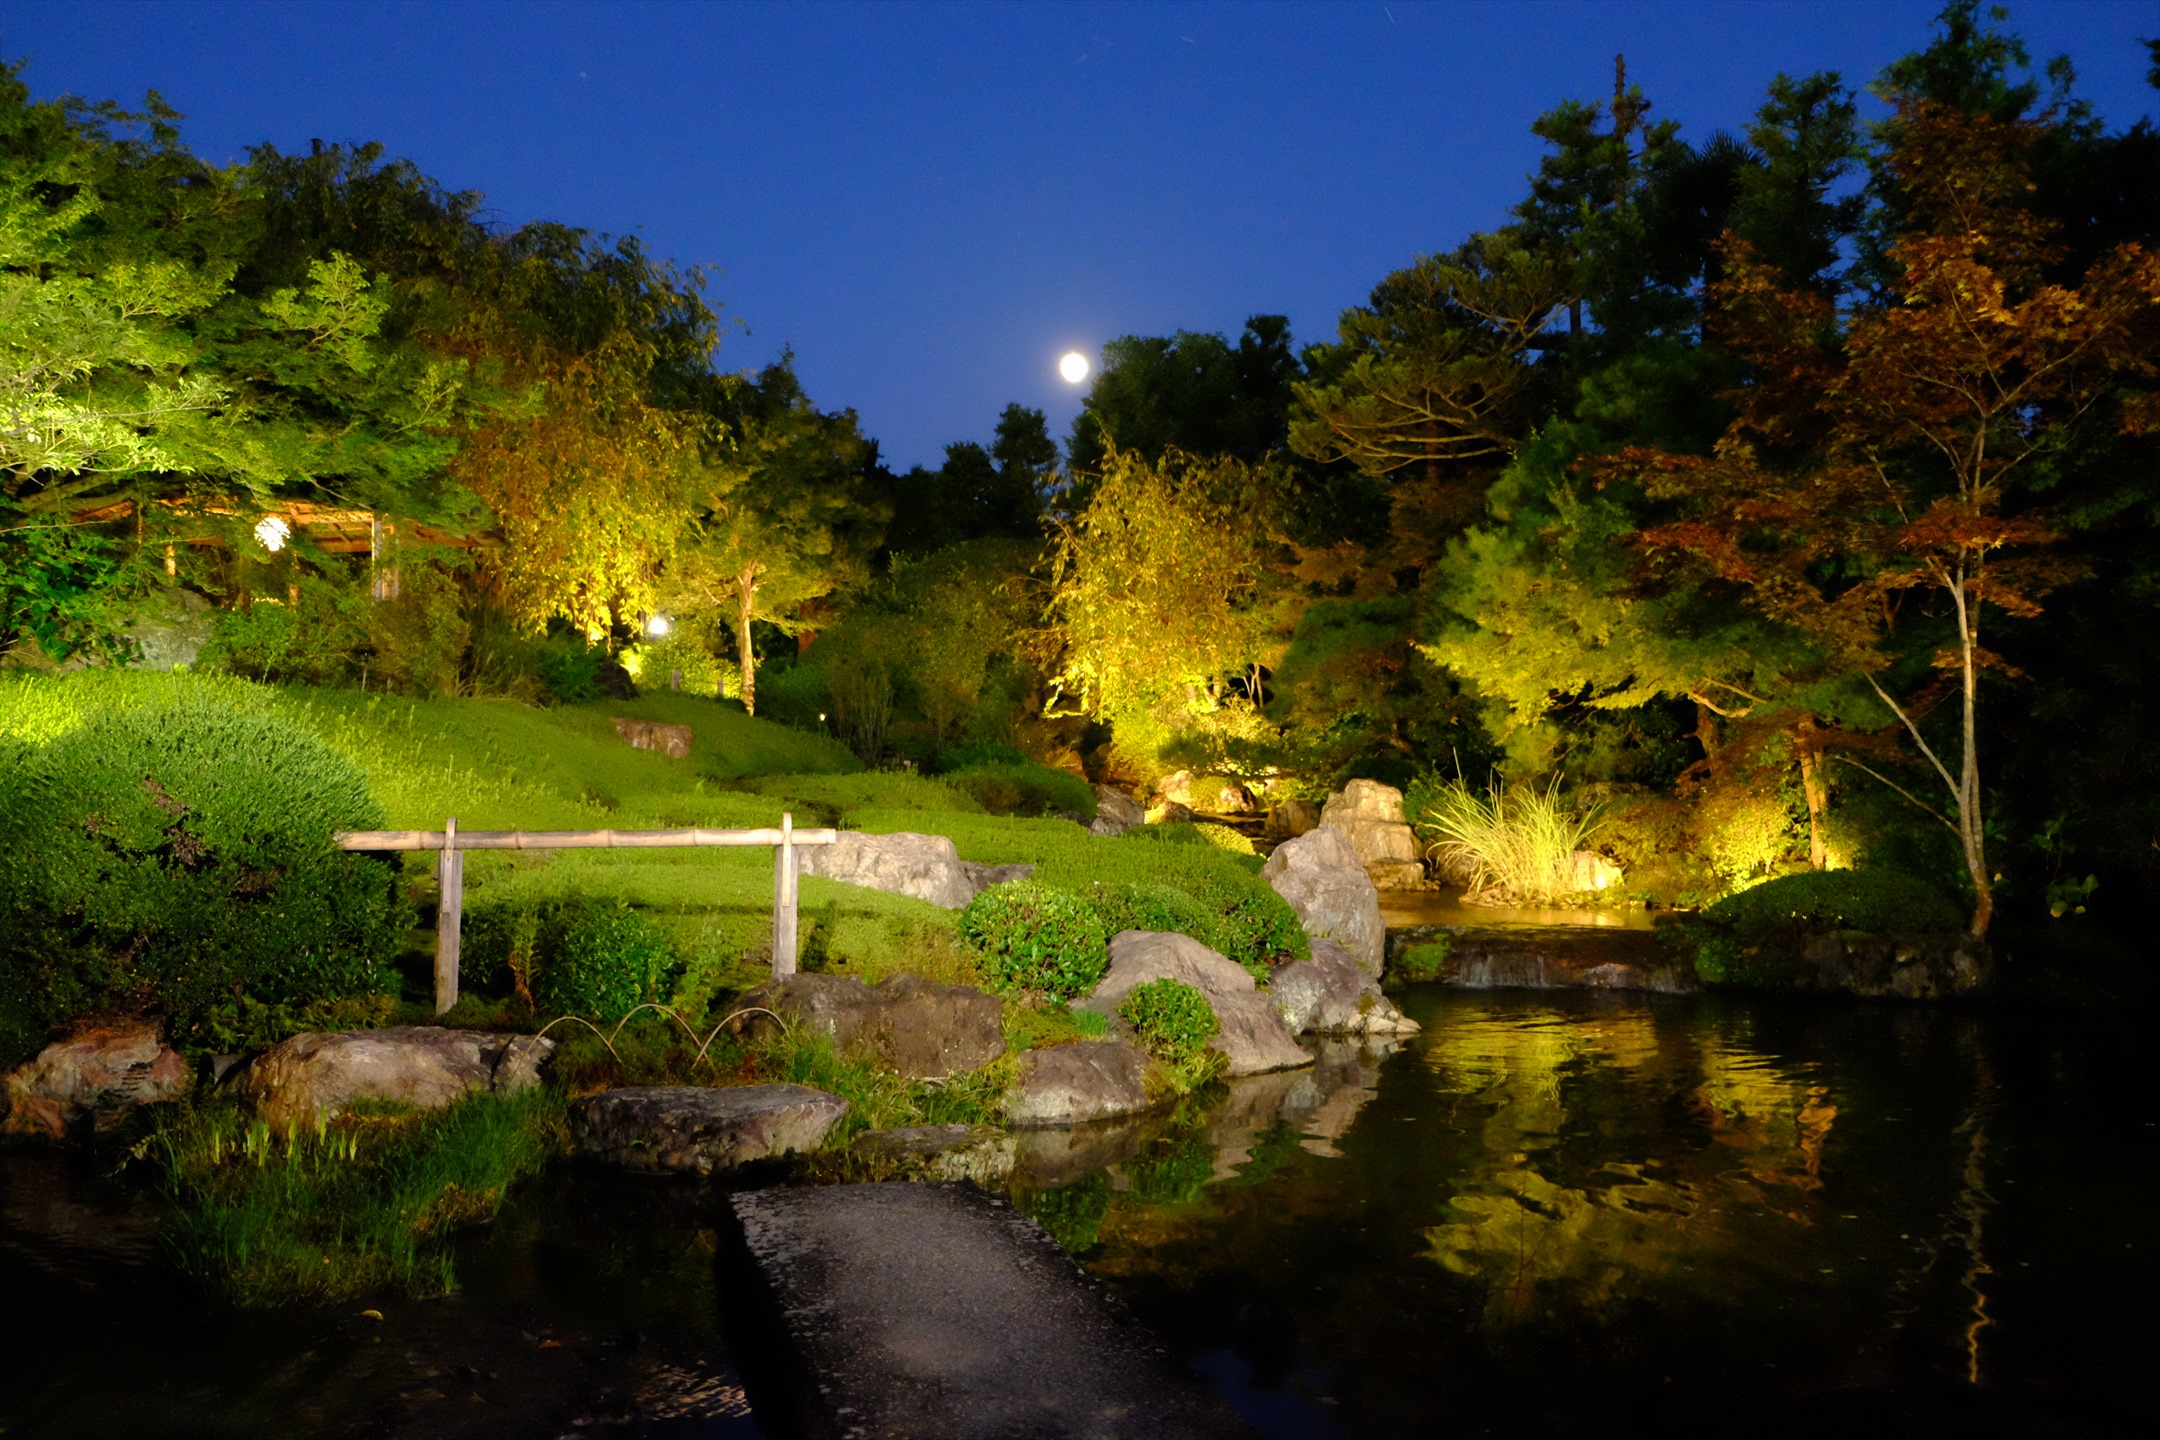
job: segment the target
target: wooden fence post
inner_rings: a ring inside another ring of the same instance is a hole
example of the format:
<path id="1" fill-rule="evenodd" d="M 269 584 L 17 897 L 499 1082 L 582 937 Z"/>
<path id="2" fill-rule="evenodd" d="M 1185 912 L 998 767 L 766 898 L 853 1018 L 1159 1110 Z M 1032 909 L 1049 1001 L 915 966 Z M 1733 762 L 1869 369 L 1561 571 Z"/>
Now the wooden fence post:
<path id="1" fill-rule="evenodd" d="M 796 850 L 792 838 L 792 812 L 784 812 L 780 842 L 775 851 L 775 909 L 773 939 L 772 975 L 776 979 L 792 976 L 796 971 L 798 917 L 797 894 Z"/>
<path id="2" fill-rule="evenodd" d="M 462 852 L 456 848 L 457 819 L 450 816 L 446 823 L 443 847 L 439 860 L 439 895 L 434 976 L 436 1013 L 441 1014 L 451 1009 L 458 1000 L 463 878 Z"/>

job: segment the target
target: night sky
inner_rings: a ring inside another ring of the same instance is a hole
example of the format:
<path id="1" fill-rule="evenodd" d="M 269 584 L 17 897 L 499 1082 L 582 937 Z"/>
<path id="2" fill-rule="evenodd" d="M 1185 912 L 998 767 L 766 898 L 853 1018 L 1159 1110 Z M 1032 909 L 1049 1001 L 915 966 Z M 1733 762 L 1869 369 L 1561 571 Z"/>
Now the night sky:
<path id="1" fill-rule="evenodd" d="M 997 411 L 1011 399 L 1046 409 L 1062 435 L 1080 395 L 1055 376 L 1057 355 L 1123 334 L 1238 329 L 1250 312 L 1287 313 L 1300 341 L 1331 337 L 1337 314 L 1392 269 L 1503 221 L 1541 151 L 1528 124 L 1560 99 L 1608 96 L 1618 51 L 1656 108 L 1695 137 L 1745 124 L 1774 73 L 1837 69 L 1857 83 L 1926 39 L 1937 3 L 1663 3 L 1224 5 L 107 4 L 11 2 L 0 7 L 0 55 L 21 61 L 34 95 L 138 100 L 152 86 L 190 117 L 183 133 L 211 161 L 239 160 L 249 145 L 378 140 L 449 187 L 481 189 L 504 225 L 542 217 L 610 233 L 636 232 L 662 256 L 719 269 L 710 294 L 737 323 L 719 356 L 726 368 L 761 365 L 791 345 L 810 395 L 823 407 L 853 406 L 892 464 L 936 463 L 946 441 L 987 438 Z M 2066 52 L 2102 116 L 2118 128 L 2156 109 L 2138 36 L 2160 32 L 2160 6 L 2084 0 L 2015 5 L 2011 21 L 2040 59 Z"/>

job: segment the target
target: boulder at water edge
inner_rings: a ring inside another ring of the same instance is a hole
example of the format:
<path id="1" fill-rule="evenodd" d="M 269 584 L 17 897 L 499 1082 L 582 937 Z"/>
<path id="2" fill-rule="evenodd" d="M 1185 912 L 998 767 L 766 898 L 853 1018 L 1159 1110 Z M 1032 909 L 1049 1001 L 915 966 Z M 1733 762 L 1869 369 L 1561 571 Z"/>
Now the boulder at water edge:
<path id="1" fill-rule="evenodd" d="M 58 1140 L 79 1129 L 106 1130 L 118 1124 L 137 1106 L 177 1098 L 186 1090 L 190 1076 L 184 1058 L 163 1044 L 156 1025 L 143 1024 L 91 1030 L 46 1047 L 36 1058 L 8 1074 L 5 1081 L 9 1108 L 0 1133 Z"/>
<path id="2" fill-rule="evenodd" d="M 790 1084 L 711 1088 L 690 1086 L 623 1087 L 578 1099 L 569 1110 L 574 1144 L 581 1155 L 636 1172 L 706 1174 L 763 1159 L 815 1148 L 849 1109 L 847 1101 L 818 1089 Z"/>
<path id="3" fill-rule="evenodd" d="M 1380 978 L 1387 936 L 1376 889 L 1347 838 L 1333 827 L 1324 825 L 1276 847 L 1260 874 L 1296 912 L 1309 938 L 1337 942 L 1370 978 Z"/>
<path id="4" fill-rule="evenodd" d="M 1421 1028 L 1398 1010 L 1341 946 L 1328 939 L 1312 941 L 1312 958 L 1276 969 L 1270 981 L 1270 995 L 1293 1032 L 1385 1036 L 1411 1034 Z"/>
<path id="5" fill-rule="evenodd" d="M 974 897 L 977 887 L 949 837 L 910 833 L 874 835 L 842 831 L 830 846 L 804 846 L 799 852 L 801 873 L 920 899 L 947 909 L 963 909 Z"/>
<path id="6" fill-rule="evenodd" d="M 925 1181 L 969 1181 L 988 1186 L 1007 1179 L 1013 1172 L 1016 1154 L 1015 1137 L 990 1125 L 945 1124 L 868 1130 L 856 1135 L 849 1153 L 866 1164 L 877 1177 Z"/>
<path id="7" fill-rule="evenodd" d="M 736 1003 L 735 1010 L 768 1009 L 786 1017 L 789 1024 L 806 1025 L 831 1037 L 836 1050 L 866 1052 L 887 1068 L 912 1078 L 942 1077 L 975 1070 L 1004 1053 L 1002 1002 L 972 987 L 939 983 L 911 975 L 895 976 L 873 987 L 851 977 L 825 974 L 800 974 L 756 988 Z M 754 1033 L 773 1024 L 771 1019 L 747 1014 L 737 1024 L 738 1033 Z"/>
<path id="8" fill-rule="evenodd" d="M 1123 1041 L 1092 1041 L 1029 1050 L 1019 1055 L 1016 1078 L 1006 1097 L 1006 1122 L 1015 1127 L 1066 1126 L 1133 1114 L 1149 1108 L 1144 1080 L 1147 1061 L 1135 1047 Z"/>
<path id="9" fill-rule="evenodd" d="M 1330 796 L 1322 810 L 1321 824 L 1340 831 L 1351 843 L 1369 877 L 1381 889 L 1418 888 L 1426 882 L 1421 849 L 1410 826 L 1405 823 L 1401 791 L 1368 779 L 1351 780 L 1345 789 Z"/>
<path id="10" fill-rule="evenodd" d="M 425 1109 L 442 1108 L 477 1090 L 507 1095 L 532 1088 L 555 1043 L 548 1038 L 431 1027 L 391 1027 L 373 1030 L 307 1033 L 284 1040 L 240 1066 L 228 1082 L 258 1116 L 278 1130 L 315 1122 L 318 1113 L 333 1117 L 357 1100 L 401 1102 Z"/>
<path id="11" fill-rule="evenodd" d="M 1125 997 L 1137 986 L 1160 979 L 1176 980 L 1200 990 L 1209 1001 L 1222 1028 L 1209 1047 L 1225 1056 L 1227 1074 L 1238 1076 L 1296 1067 L 1309 1063 L 1270 998 L 1258 991 L 1253 976 L 1241 966 L 1189 936 L 1165 932 L 1124 931 L 1111 939 L 1109 971 L 1080 1007 L 1113 1017 Z"/>

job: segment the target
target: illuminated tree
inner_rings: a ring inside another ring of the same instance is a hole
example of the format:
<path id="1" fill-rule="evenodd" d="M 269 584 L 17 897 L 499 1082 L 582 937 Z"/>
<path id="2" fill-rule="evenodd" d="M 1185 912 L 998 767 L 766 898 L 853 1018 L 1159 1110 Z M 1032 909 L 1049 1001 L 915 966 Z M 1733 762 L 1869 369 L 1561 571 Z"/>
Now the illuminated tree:
<path id="1" fill-rule="evenodd" d="M 1776 272 L 1741 246 L 1719 294 L 1737 345 L 1749 352 L 1760 381 L 1739 397 L 1740 413 L 1709 458 L 1632 450 L 1610 472 L 1637 476 L 1653 498 L 1677 504 L 1684 513 L 1643 533 L 1647 548 L 1697 556 L 1763 614 L 1805 633 L 1839 667 L 1864 678 L 1912 740 L 1941 786 L 1947 805 L 1924 805 L 1957 836 L 1975 898 L 1972 934 L 1984 936 L 1993 911 L 1976 719 L 1983 673 L 2008 669 L 1982 637 L 1990 615 L 2032 616 L 2070 568 L 2050 551 L 2055 532 L 2030 499 L 2069 433 L 2118 391 L 2119 376 L 2154 374 L 2153 318 L 2160 303 L 2160 256 L 2128 244 L 2103 255 L 2073 284 L 2051 282 L 2052 227 L 2028 208 L 2028 155 L 2044 131 L 2034 122 L 1998 119 L 1899 96 L 1886 170 L 1901 192 L 1906 222 L 1885 250 L 1895 285 L 1840 317 L 1822 294 L 1784 289 Z M 1896 694 L 1902 655 L 1922 656 L 1937 679 Z M 2156 418 L 2149 396 L 2112 417 L 2124 430 L 2148 429 Z M 1927 712 L 1947 698 L 1953 723 L 1931 736 Z"/>
<path id="2" fill-rule="evenodd" d="M 1172 450 L 1154 464 L 1131 452 L 1110 449 L 1084 507 L 1058 529 L 1054 544 L 1043 642 L 1056 705 L 1062 700 L 1123 727 L 1127 744 L 1146 734 L 1159 738 L 1221 705 L 1233 680 L 1247 683 L 1267 644 L 1267 616 L 1260 610 L 1265 531 L 1255 512 L 1259 497 L 1250 469 L 1233 459 L 1203 459 Z"/>
<path id="3" fill-rule="evenodd" d="M 805 606 L 861 579 L 883 527 L 884 512 L 862 485 L 863 472 L 874 462 L 875 447 L 861 436 L 854 412 L 820 413 L 804 393 L 788 359 L 763 370 L 755 385 L 735 381 L 724 409 L 731 433 L 728 443 L 703 470 L 690 533 L 667 579 L 667 593 L 677 607 L 717 607 L 729 616 L 741 672 L 741 699 L 753 715 L 756 707 L 756 664 L 752 624 L 763 621 L 790 632 L 803 628 Z"/>

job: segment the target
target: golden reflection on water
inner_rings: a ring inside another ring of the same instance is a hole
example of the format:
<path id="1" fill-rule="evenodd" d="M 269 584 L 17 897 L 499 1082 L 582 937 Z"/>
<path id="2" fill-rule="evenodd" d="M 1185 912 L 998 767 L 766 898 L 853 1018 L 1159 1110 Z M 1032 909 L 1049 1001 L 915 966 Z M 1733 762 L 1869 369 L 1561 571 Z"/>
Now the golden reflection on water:
<path id="1" fill-rule="evenodd" d="M 1650 1287 L 1722 1287 L 1738 1284 L 1754 1261 L 1765 1219 L 1801 1228 L 1811 1224 L 1807 1202 L 1821 1187 L 1822 1152 L 1838 1115 L 1827 1088 L 1805 1070 L 1712 1036 L 1659 1031 L 1650 1012 L 1637 1010 L 1590 1015 L 1537 1011 L 1453 1017 L 1427 1037 L 1423 1060 L 1455 1100 L 1454 1120 L 1472 1139 L 1442 1201 L 1442 1220 L 1425 1231 L 1426 1256 L 1453 1274 L 1484 1282 L 1486 1323 L 1504 1325 L 1565 1309 L 1603 1310 Z M 1599 1123 L 1601 1089 L 1667 1083 L 1693 1123 L 1692 1133 Z"/>

